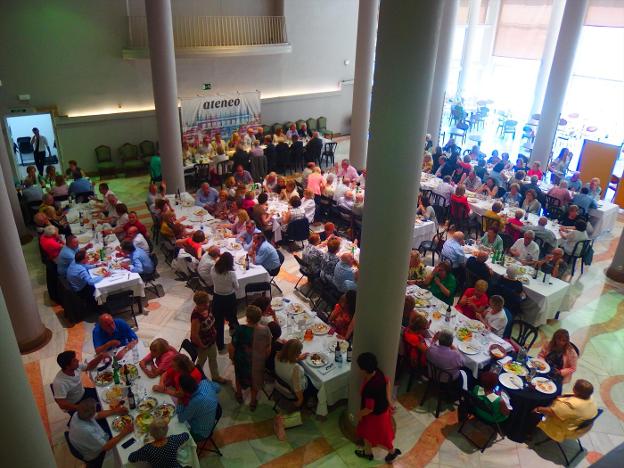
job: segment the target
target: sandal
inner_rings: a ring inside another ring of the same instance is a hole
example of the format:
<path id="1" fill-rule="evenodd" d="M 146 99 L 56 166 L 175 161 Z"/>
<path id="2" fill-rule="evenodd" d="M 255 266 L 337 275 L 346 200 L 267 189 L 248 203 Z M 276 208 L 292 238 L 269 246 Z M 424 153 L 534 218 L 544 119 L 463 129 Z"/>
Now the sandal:
<path id="1" fill-rule="evenodd" d="M 364 458 L 369 460 L 369 461 L 373 460 L 373 454 L 368 454 L 363 450 L 358 450 L 360 449 L 354 451 L 355 455 L 361 458 Z"/>
<path id="2" fill-rule="evenodd" d="M 390 463 L 394 461 L 401 453 L 402 452 L 398 449 L 395 449 L 392 453 L 388 453 L 388 454 L 385 458 L 385 462 L 388 463 Z"/>

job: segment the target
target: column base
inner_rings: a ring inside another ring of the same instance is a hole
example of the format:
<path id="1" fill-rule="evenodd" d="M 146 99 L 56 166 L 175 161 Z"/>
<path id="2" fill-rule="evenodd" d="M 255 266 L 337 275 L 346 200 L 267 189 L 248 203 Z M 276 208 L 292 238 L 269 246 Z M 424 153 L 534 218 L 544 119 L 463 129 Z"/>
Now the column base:
<path id="1" fill-rule="evenodd" d="M 20 236 L 20 241 L 21 245 L 25 245 L 31 242 L 33 239 L 34 238 L 32 234 L 25 234 Z"/>
<path id="2" fill-rule="evenodd" d="M 27 342 L 19 343 L 18 341 L 18 346 L 21 354 L 28 354 L 38 350 L 45 346 L 51 339 L 52 333 L 49 329 L 44 327 L 44 329 L 40 335 L 36 338 Z"/>
<path id="3" fill-rule="evenodd" d="M 613 266 L 612 264 L 606 271 L 606 276 L 612 280 L 617 282 L 624 283 L 624 265 Z"/>

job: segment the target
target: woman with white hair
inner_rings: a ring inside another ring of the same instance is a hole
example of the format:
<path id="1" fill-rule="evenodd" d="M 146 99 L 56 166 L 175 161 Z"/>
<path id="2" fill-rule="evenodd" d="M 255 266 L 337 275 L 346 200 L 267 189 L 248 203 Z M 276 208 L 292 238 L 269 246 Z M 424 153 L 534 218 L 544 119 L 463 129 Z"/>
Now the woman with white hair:
<path id="1" fill-rule="evenodd" d="M 517 279 L 520 273 L 519 266 L 512 264 L 507 267 L 505 275 L 500 277 L 496 283 L 491 287 L 491 295 L 497 294 L 503 297 L 505 305 L 514 316 L 515 316 L 521 313 L 521 302 L 526 298 L 526 294 L 524 292 L 522 282 Z"/>
<path id="2" fill-rule="evenodd" d="M 168 419 L 160 418 L 154 420 L 149 427 L 149 434 L 155 439 L 129 455 L 128 460 L 132 463 L 143 461 L 148 463 L 153 468 L 181 468 L 182 466 L 177 459 L 177 452 L 180 446 L 184 444 L 189 438 L 189 433 L 183 433 L 167 437 L 168 427 Z"/>

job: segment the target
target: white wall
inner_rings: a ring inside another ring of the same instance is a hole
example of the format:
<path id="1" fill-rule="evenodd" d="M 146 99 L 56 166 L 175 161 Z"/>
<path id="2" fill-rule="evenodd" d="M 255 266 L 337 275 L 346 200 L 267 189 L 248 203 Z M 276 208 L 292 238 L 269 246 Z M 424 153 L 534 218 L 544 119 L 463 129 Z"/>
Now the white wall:
<path id="1" fill-rule="evenodd" d="M 126 4 L 124 0 L 86 2 L 82 0 L 28 0 L 3 7 L 0 19 L 0 81 L 0 110 L 25 106 L 17 100 L 17 94 L 31 94 L 30 106 L 41 108 L 56 106 L 60 115 L 145 109 L 153 106 L 149 60 L 122 60 L 121 53 L 127 42 Z M 198 57 L 177 59 L 178 95 L 184 97 L 200 96 L 202 83 L 213 82 L 213 92 L 260 90 L 263 96 L 277 96 L 339 89 L 340 81 L 353 79 L 357 17 L 357 0 L 283 0 L 283 6 L 292 53 L 263 56 L 235 57 Z M 156 139 L 154 116 L 131 117 L 118 115 L 107 119 L 59 121 L 57 129 L 63 160 L 76 159 L 87 169 L 95 168 L 93 148 L 101 143 L 115 148 L 127 141 L 137 143 L 144 139 Z M 263 122 L 268 123 L 325 115 L 328 119 L 328 128 L 348 134 L 351 109 L 351 85 L 338 92 L 294 99 L 264 101 L 262 106 Z M 256 0 L 173 0 L 174 9 L 205 14 L 262 14 L 282 8 L 282 1 Z M 140 8 L 140 0 L 131 0 L 133 13 Z"/>

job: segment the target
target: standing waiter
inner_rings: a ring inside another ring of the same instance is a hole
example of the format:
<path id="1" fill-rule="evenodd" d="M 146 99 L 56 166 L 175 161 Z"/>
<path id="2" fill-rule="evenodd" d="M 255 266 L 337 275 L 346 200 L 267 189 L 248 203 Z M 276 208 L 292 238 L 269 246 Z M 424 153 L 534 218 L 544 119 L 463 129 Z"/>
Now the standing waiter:
<path id="1" fill-rule="evenodd" d="M 50 157 L 52 156 L 48 142 L 45 136 L 40 135 L 38 128 L 33 128 L 32 131 L 34 135 L 31 139 L 31 143 L 34 149 L 34 158 L 35 164 L 40 175 L 43 175 L 44 171 L 45 158 L 46 148 Z"/>

